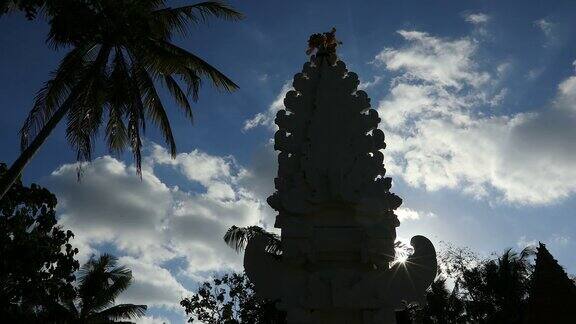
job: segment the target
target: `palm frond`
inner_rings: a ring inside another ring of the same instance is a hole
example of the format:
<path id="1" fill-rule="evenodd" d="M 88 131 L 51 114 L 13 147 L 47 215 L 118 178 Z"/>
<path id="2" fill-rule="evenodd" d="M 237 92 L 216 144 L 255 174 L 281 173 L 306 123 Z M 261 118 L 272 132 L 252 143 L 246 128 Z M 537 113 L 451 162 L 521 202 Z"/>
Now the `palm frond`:
<path id="1" fill-rule="evenodd" d="M 142 143 L 140 132 L 140 127 L 145 132 L 144 106 L 139 91 L 135 82 L 130 82 L 130 91 L 128 95 L 129 99 L 128 110 L 128 127 L 127 131 L 131 149 L 135 162 L 137 174 L 142 177 L 141 165 L 142 157 L 141 153 Z"/>
<path id="2" fill-rule="evenodd" d="M 105 294 L 111 297 L 109 298 L 115 299 L 118 295 L 126 290 L 131 284 L 133 279 L 131 270 L 124 266 L 116 266 L 109 271 L 109 277 L 113 282 L 108 288 Z"/>
<path id="3" fill-rule="evenodd" d="M 113 153 L 120 154 L 129 144 L 129 140 L 125 123 L 124 122 L 124 117 L 127 113 L 129 102 L 127 94 L 130 92 L 128 84 L 133 81 L 128 73 L 128 68 L 123 54 L 121 48 L 116 48 L 113 64 L 113 69 L 110 76 L 109 83 L 108 97 L 109 117 L 105 132 L 109 151 Z"/>
<path id="4" fill-rule="evenodd" d="M 19 5 L 18 0 L 0 0 L 0 17 L 4 14 L 8 14 L 13 12 L 19 9 Z"/>
<path id="5" fill-rule="evenodd" d="M 107 81 L 106 67 L 111 48 L 108 46 L 102 46 L 99 51 L 96 59 L 87 66 L 81 76 L 77 86 L 78 96 L 68 114 L 68 121 L 66 131 L 66 136 L 69 142 L 75 149 L 77 153 L 77 160 L 82 161 L 90 161 L 92 152 L 92 144 L 102 123 L 102 113 L 106 98 L 105 90 Z"/>
<path id="6" fill-rule="evenodd" d="M 110 260 L 103 270 L 102 275 L 98 277 L 102 280 L 100 289 L 92 292 L 93 296 L 92 310 L 96 312 L 106 308 L 113 304 L 115 299 L 131 285 L 132 281 L 132 272 L 127 267 L 123 266 L 117 265 L 117 259 L 115 258 Z"/>
<path id="7" fill-rule="evenodd" d="M 108 271 L 104 277 L 106 281 L 101 289 L 93 293 L 93 297 L 92 310 L 96 312 L 106 308 L 113 304 L 116 298 L 130 286 L 132 282 L 132 274 L 130 270 L 123 266 L 121 267 L 116 267 Z"/>
<path id="8" fill-rule="evenodd" d="M 129 141 L 126 127 L 124 121 L 122 117 L 124 114 L 125 109 L 123 105 L 110 104 L 109 109 L 108 122 L 106 126 L 106 136 L 107 144 L 109 151 L 115 154 L 119 154 L 123 152 Z"/>
<path id="9" fill-rule="evenodd" d="M 114 301 L 120 293 L 126 290 L 132 282 L 132 274 L 130 270 L 123 266 L 119 266 L 116 258 L 108 254 L 103 254 L 98 259 L 92 258 L 79 270 L 79 287 L 78 291 L 82 304 L 81 310 L 84 315 L 94 313 L 113 305 Z"/>
<path id="10" fill-rule="evenodd" d="M 5 13 L 8 13 L 17 9 L 17 7 L 14 2 L 13 0 L 0 0 L 0 16 Z"/>
<path id="11" fill-rule="evenodd" d="M 183 14 L 191 20 L 198 23 L 198 18 L 200 18 L 200 22 L 204 22 L 211 17 L 232 21 L 237 21 L 243 19 L 244 15 L 225 3 L 217 1 L 206 1 L 208 2 L 203 2 L 192 5 L 169 9 L 170 11 Z"/>
<path id="12" fill-rule="evenodd" d="M 193 71 L 198 77 L 208 77 L 216 88 L 231 92 L 240 88 L 234 82 L 218 70 L 197 56 L 184 49 L 165 41 L 151 41 L 146 44 L 146 64 L 157 73 L 162 75 L 181 74 L 188 71 L 186 69 Z"/>
<path id="13" fill-rule="evenodd" d="M 52 115 L 57 108 L 71 95 L 71 89 L 77 84 L 79 77 L 85 67 L 85 55 L 92 50 L 94 45 L 90 43 L 82 45 L 73 49 L 63 58 L 58 67 L 52 74 L 52 78 L 44 84 L 44 85 L 38 92 L 35 98 L 34 106 L 29 113 L 20 131 L 21 141 L 21 149 L 24 150 L 28 145 L 30 138 L 35 137 Z"/>
<path id="14" fill-rule="evenodd" d="M 78 270 L 78 275 L 79 291 L 86 288 L 82 288 L 94 282 L 99 282 L 99 278 L 107 269 L 115 267 L 118 260 L 113 256 L 109 254 L 101 254 L 98 258 L 92 257 Z"/>
<path id="15" fill-rule="evenodd" d="M 195 103 L 198 100 L 199 96 L 199 90 L 201 86 L 202 82 L 202 80 L 193 70 L 189 68 L 185 68 L 184 70 L 185 71 L 180 74 L 181 77 L 187 85 L 187 95 L 192 95 L 192 98 Z"/>
<path id="16" fill-rule="evenodd" d="M 244 17 L 241 13 L 237 11 L 230 6 L 224 3 L 216 1 L 209 1 L 192 5 L 173 8 L 170 7 L 159 9 L 153 12 L 156 19 L 165 26 L 165 31 L 175 30 L 182 35 L 185 35 L 191 24 L 196 24 L 202 22 L 206 22 L 208 18 L 212 17 L 230 21 L 235 21 L 243 19 Z"/>
<path id="17" fill-rule="evenodd" d="M 147 309 L 147 305 L 125 304 L 119 304 L 121 305 L 116 305 L 105 310 L 98 312 L 94 317 L 95 319 L 106 320 L 110 320 L 114 321 L 118 320 L 136 318 L 144 316 Z"/>
<path id="18" fill-rule="evenodd" d="M 15 11 L 19 10 L 24 12 L 27 19 L 31 20 L 37 17 L 38 12 L 42 10 L 45 4 L 45 1 L 39 0 L 25 0 L 27 1 L 19 0 L 0 0 L 0 17 L 4 14 L 9 14 Z"/>
<path id="19" fill-rule="evenodd" d="M 245 248 L 248 241 L 257 236 L 265 238 L 267 242 L 266 251 L 279 256 L 282 252 L 281 242 L 279 236 L 273 233 L 268 232 L 258 226 L 240 227 L 232 226 L 226 233 L 223 239 L 229 246 L 239 252 Z"/>
<path id="20" fill-rule="evenodd" d="M 176 102 L 183 110 L 187 118 L 193 121 L 193 115 L 191 107 L 186 95 L 182 90 L 179 85 L 174 78 L 170 75 L 164 75 L 164 81 L 167 88 Z"/>
<path id="21" fill-rule="evenodd" d="M 96 134 L 102 123 L 102 112 L 101 105 L 97 104 L 99 100 L 95 100 L 97 88 L 100 86 L 93 83 L 87 87 L 75 104 L 77 106 L 69 110 L 66 133 L 66 137 L 71 146 L 77 151 L 77 161 L 90 161 L 92 157 L 93 143 Z"/>
<path id="22" fill-rule="evenodd" d="M 166 113 L 166 111 L 157 92 L 153 81 L 148 72 L 138 63 L 133 63 L 134 71 L 134 77 L 141 93 L 142 93 L 147 113 L 152 120 L 160 129 L 170 150 L 172 157 L 176 157 L 176 145 L 171 128 L 170 122 Z"/>

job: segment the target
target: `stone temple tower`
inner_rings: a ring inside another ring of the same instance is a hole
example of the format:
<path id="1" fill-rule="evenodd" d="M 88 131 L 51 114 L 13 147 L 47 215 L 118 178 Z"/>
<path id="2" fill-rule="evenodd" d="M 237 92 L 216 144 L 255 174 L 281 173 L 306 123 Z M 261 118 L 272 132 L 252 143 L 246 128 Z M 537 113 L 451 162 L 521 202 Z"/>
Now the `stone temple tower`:
<path id="1" fill-rule="evenodd" d="M 435 250 L 431 242 L 423 236 L 415 236 L 410 240 L 415 252 L 404 263 L 394 263 L 396 230 L 400 223 L 394 212 L 403 201 L 390 191 L 392 179 L 385 176 L 386 170 L 383 163 L 384 133 L 377 127 L 380 121 L 378 113 L 370 107 L 370 100 L 365 92 L 357 89 L 359 81 L 355 73 L 347 71 L 346 65 L 336 57 L 334 49 L 321 46 L 318 51 L 294 78 L 292 91 L 288 92 L 284 100 L 285 108 L 277 113 L 276 122 L 279 128 L 275 135 L 275 148 L 278 152 L 278 174 L 275 180 L 276 191 L 267 201 L 278 213 L 275 224 L 281 231 L 282 256 L 278 257 L 266 252 L 266 240 L 257 238 L 250 240 L 246 248 L 244 263 L 247 275 L 255 285 L 256 293 L 263 298 L 278 300 L 277 307 L 288 312 L 289 324 L 333 323 L 338 324 L 369 324 L 396 323 L 394 311 L 401 308 L 403 302 L 421 301 L 425 290 L 435 278 L 437 267 Z"/>

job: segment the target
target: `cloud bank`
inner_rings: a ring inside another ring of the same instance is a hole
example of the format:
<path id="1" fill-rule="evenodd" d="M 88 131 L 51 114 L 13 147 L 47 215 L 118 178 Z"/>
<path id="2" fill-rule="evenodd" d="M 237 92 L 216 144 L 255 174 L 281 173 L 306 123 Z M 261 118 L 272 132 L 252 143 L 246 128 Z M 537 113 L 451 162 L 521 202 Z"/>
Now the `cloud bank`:
<path id="1" fill-rule="evenodd" d="M 177 278 L 204 279 L 210 272 L 230 269 L 241 270 L 241 257 L 224 243 L 222 237 L 231 225 L 245 226 L 258 224 L 263 214 L 262 198 L 242 183 L 249 183 L 252 175 L 231 158 L 213 156 L 196 150 L 179 154 L 173 161 L 165 149 L 153 144 L 140 181 L 133 167 L 108 156 L 101 157 L 89 164 L 85 164 L 82 182 L 78 183 L 75 178 L 76 164 L 66 164 L 53 172 L 49 180 L 49 186 L 57 195 L 59 203 L 60 224 L 76 233 L 74 244 L 81 250 L 80 262 L 85 261 L 91 254 L 111 246 L 115 249 L 114 253 L 121 256 L 120 262 L 132 269 L 135 281 L 126 294 L 122 296 L 122 301 L 145 304 L 158 307 L 179 308 L 179 300 L 190 293 Z M 179 177 L 186 179 L 196 187 L 187 191 L 175 186 L 169 187 L 156 173 L 162 168 L 168 168 L 176 172 Z M 166 267 L 171 262 L 179 266 Z"/>
<path id="2" fill-rule="evenodd" d="M 576 77 L 570 77 L 559 84 L 557 96 L 547 106 L 537 110 L 509 115 L 490 114 L 490 107 L 501 105 L 508 89 L 502 87 L 497 73 L 491 73 L 489 69 L 482 69 L 476 62 L 477 44 L 470 38 L 446 39 L 415 31 L 398 31 L 407 44 L 400 48 L 386 48 L 375 58 L 387 72 L 396 74 L 390 86 L 388 96 L 379 101 L 377 108 L 383 120 L 381 127 L 387 135 L 387 166 L 393 174 L 401 177 L 412 186 L 432 191 L 444 188 L 456 189 L 476 197 L 492 197 L 509 203 L 528 204 L 548 204 L 568 196 L 576 191 L 576 170 L 570 166 L 576 164 L 576 131 L 573 127 L 575 120 Z"/>

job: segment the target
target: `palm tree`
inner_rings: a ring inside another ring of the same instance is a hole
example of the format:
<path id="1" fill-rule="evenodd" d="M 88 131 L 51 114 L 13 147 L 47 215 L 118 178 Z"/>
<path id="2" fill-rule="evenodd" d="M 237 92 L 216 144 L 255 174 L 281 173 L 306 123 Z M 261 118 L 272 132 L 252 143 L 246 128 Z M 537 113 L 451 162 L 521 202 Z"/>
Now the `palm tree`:
<path id="1" fill-rule="evenodd" d="M 129 147 L 133 154 L 138 172 L 141 176 L 141 136 L 145 129 L 146 119 L 151 120 L 160 130 L 174 158 L 176 154 L 176 145 L 166 111 L 157 90 L 158 85 L 164 86 L 188 118 L 192 121 L 192 111 L 188 96 L 196 102 L 203 78 L 209 79 L 215 87 L 229 92 L 236 90 L 238 86 L 215 68 L 197 56 L 171 42 L 174 35 L 185 36 L 192 25 L 203 22 L 210 16 L 227 20 L 240 20 L 242 15 L 224 3 L 211 1 L 175 8 L 167 7 L 164 0 L 45 0 L 40 8 L 49 19 L 50 29 L 47 42 L 55 49 L 70 48 L 49 81 L 38 92 L 33 106 L 21 129 L 21 154 L 0 181 L 0 198 L 2 197 L 50 134 L 63 118 L 67 116 L 66 137 L 76 152 L 78 161 L 90 161 L 95 139 L 106 120 L 104 130 L 108 148 L 113 153 L 119 153 Z"/>
<path id="2" fill-rule="evenodd" d="M 239 252 L 245 248 L 249 240 L 250 240 L 257 236 L 265 239 L 266 243 L 266 252 L 278 256 L 282 254 L 282 250 L 280 237 L 276 234 L 268 232 L 260 227 L 258 226 L 240 227 L 234 226 L 230 227 L 223 238 L 227 245 Z"/>
<path id="3" fill-rule="evenodd" d="M 462 289 L 466 313 L 469 321 L 476 323 L 522 323 L 530 286 L 530 278 L 533 271 L 533 265 L 530 260 L 534 253 L 533 248 L 526 248 L 518 253 L 511 249 L 507 249 L 495 259 L 481 261 L 477 266 L 464 269 L 455 278 L 458 287 Z"/>
<path id="4" fill-rule="evenodd" d="M 123 266 L 117 265 L 117 259 L 111 255 L 103 254 L 97 259 L 92 258 L 79 270 L 79 285 L 77 289 L 77 295 L 75 300 L 69 300 L 63 303 L 56 304 L 50 313 L 53 320 L 58 323 L 128 323 L 124 320 L 143 316 L 147 308 L 147 305 L 124 304 L 114 305 L 114 301 L 118 295 L 127 289 L 132 281 L 132 275 L 130 270 Z"/>

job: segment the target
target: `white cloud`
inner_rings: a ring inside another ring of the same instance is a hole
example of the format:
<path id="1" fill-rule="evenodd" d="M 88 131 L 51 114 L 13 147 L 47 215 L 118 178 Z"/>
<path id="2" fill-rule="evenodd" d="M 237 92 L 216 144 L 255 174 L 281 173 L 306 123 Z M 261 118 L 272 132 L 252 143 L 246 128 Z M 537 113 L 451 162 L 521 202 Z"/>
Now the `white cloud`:
<path id="1" fill-rule="evenodd" d="M 376 56 L 376 61 L 384 64 L 389 71 L 403 71 L 403 80 L 420 80 L 460 90 L 466 85 L 477 87 L 489 81 L 489 73 L 476 70 L 472 55 L 476 50 L 476 45 L 472 40 L 465 38 L 453 40 L 446 40 L 431 36 L 425 32 L 401 30 L 397 32 L 410 43 L 407 47 L 400 49 L 386 48 Z"/>
<path id="2" fill-rule="evenodd" d="M 293 88 L 290 81 L 284 83 L 280 92 L 276 98 L 270 106 L 266 112 L 256 114 L 253 118 L 245 121 L 243 129 L 245 132 L 258 126 L 265 126 L 271 129 L 275 129 L 274 119 L 275 119 L 277 111 L 278 111 L 284 108 L 284 98 L 287 92 Z"/>
<path id="3" fill-rule="evenodd" d="M 134 168 L 108 156 L 99 158 L 83 166 L 84 172 L 81 184 L 76 181 L 76 164 L 67 164 L 54 171 L 49 180 L 51 189 L 56 193 L 59 200 L 58 210 L 61 224 L 75 233 L 74 244 L 84 251 L 81 261 L 85 261 L 90 253 L 95 253 L 102 244 L 111 244 L 122 257 L 120 261 L 134 271 L 135 283 L 123 298 L 154 306 L 177 307 L 180 299 L 186 291 L 163 265 L 170 260 L 182 260 L 180 269 L 173 270 L 194 279 L 203 278 L 209 272 L 230 269 L 241 270 L 241 257 L 221 240 L 225 232 L 232 225 L 245 226 L 258 224 L 263 216 L 264 199 L 241 182 L 249 185 L 252 173 L 237 164 L 233 158 L 213 156 L 196 150 L 188 153 L 181 153 L 172 161 L 165 149 L 152 144 L 151 154 L 147 157 L 142 179 L 138 178 Z M 180 178 L 198 184 L 198 190 L 184 191 L 176 187 L 169 187 L 156 175 L 155 170 L 161 167 L 169 167 L 177 171 Z"/>
<path id="4" fill-rule="evenodd" d="M 483 24 L 487 23 L 490 19 L 491 18 L 487 15 L 482 13 L 475 13 L 473 14 L 468 14 L 464 16 L 465 20 L 470 23 L 475 24 L 473 25 Z"/>
<path id="5" fill-rule="evenodd" d="M 473 25 L 473 29 L 472 34 L 474 38 L 490 40 L 492 38 L 488 31 L 488 22 L 492 19 L 489 15 L 482 13 L 471 13 L 463 15 L 464 19 L 469 23 Z"/>
<path id="6" fill-rule="evenodd" d="M 543 18 L 536 21 L 534 23 L 547 37 L 551 37 L 553 36 L 553 32 L 554 24 Z"/>
<path id="7" fill-rule="evenodd" d="M 402 222 L 406 220 L 416 220 L 420 219 L 420 216 L 418 212 L 409 208 L 403 207 L 402 207 L 395 211 L 395 213 L 398 217 L 399 221 Z"/>
<path id="8" fill-rule="evenodd" d="M 150 157 L 155 164 L 160 165 L 169 165 L 178 169 L 188 180 L 198 182 L 207 189 L 207 195 L 216 199 L 236 199 L 236 193 L 232 187 L 244 171 L 236 167 L 236 163 L 232 156 L 222 157 L 211 156 L 205 153 L 195 150 L 189 153 L 182 153 L 177 155 L 173 160 L 168 152 L 162 147 L 158 145 L 153 145 L 152 153 Z"/>
<path id="9" fill-rule="evenodd" d="M 161 317 L 148 316 L 144 316 L 144 317 L 137 319 L 136 320 L 138 324 L 171 324 L 171 321 L 165 318 Z"/>
<path id="10" fill-rule="evenodd" d="M 571 242 L 571 237 L 570 235 L 554 233 L 546 240 L 541 241 L 546 244 L 548 247 L 552 246 L 556 248 L 562 248 L 568 246 Z M 527 247 L 537 247 L 539 242 L 535 239 L 531 240 L 527 239 L 526 236 L 521 236 L 517 242 L 517 246 L 521 249 Z"/>
<path id="11" fill-rule="evenodd" d="M 571 240 L 571 237 L 568 235 L 555 234 L 554 236 L 553 234 L 553 242 L 558 245 L 562 246 L 566 246 L 570 244 Z"/>
<path id="12" fill-rule="evenodd" d="M 266 73 L 262 73 L 264 74 L 259 75 L 257 79 L 259 80 L 257 81 L 263 82 L 263 83 L 267 81 L 268 81 L 269 77 L 270 76 Z"/>
<path id="13" fill-rule="evenodd" d="M 371 88 L 375 86 L 380 84 L 383 78 L 380 76 L 375 76 L 372 81 L 363 81 L 359 83 L 358 88 L 358 89 L 363 90 L 367 90 L 365 89 Z"/>
<path id="14" fill-rule="evenodd" d="M 505 63 L 498 64 L 496 68 L 497 73 L 499 77 L 505 77 L 510 71 L 513 67 L 513 66 L 512 62 L 503 62 Z"/>
<path id="15" fill-rule="evenodd" d="M 448 188 L 460 190 L 475 197 L 485 197 L 495 191 L 500 200 L 522 204 L 547 204 L 566 197 L 576 191 L 576 170 L 570 166 L 576 164 L 576 131 L 573 126 L 576 121 L 574 100 L 576 95 L 576 77 L 569 78 L 560 84 L 557 98 L 541 111 L 500 116 L 495 116 L 485 113 L 487 107 L 502 104 L 507 89 L 501 87 L 497 76 L 481 69 L 476 63 L 477 44 L 467 38 L 452 40 L 434 37 L 426 33 L 414 31 L 399 31 L 408 44 L 401 48 L 387 48 L 375 57 L 387 70 L 398 73 L 390 87 L 390 94 L 381 101 L 377 108 L 383 120 L 381 125 L 387 136 L 386 164 L 391 174 L 402 177 L 412 186 L 433 190 Z"/>
<path id="16" fill-rule="evenodd" d="M 124 294 L 121 294 L 118 299 L 118 303 L 128 303 L 161 306 L 179 310 L 179 302 L 182 298 L 191 294 L 188 290 L 181 285 L 172 275 L 168 270 L 152 263 L 147 262 L 131 257 L 128 256 L 119 258 L 119 263 L 129 268 L 132 272 L 134 281 Z"/>
<path id="17" fill-rule="evenodd" d="M 397 215 L 400 222 L 408 221 L 419 220 L 423 217 L 433 217 L 437 216 L 432 212 L 424 213 L 405 207 L 399 207 L 395 212 L 396 216 Z"/>
<path id="18" fill-rule="evenodd" d="M 566 109 L 570 111 L 576 112 L 576 76 L 572 76 L 561 82 L 558 88 L 559 90 L 559 95 L 556 101 L 556 105 L 561 109 Z"/>
<path id="19" fill-rule="evenodd" d="M 553 23 L 543 18 L 541 19 L 534 21 L 534 25 L 540 29 L 543 33 L 546 38 L 546 41 L 543 46 L 546 47 L 552 46 L 557 44 L 558 43 L 558 39 L 555 31 L 556 29 L 556 24 Z"/>
<path id="20" fill-rule="evenodd" d="M 77 237 L 76 241 L 90 242 L 92 246 L 99 243 L 113 241 L 123 250 L 147 257 L 152 255 L 156 258 L 170 258 L 172 253 L 161 247 L 162 237 L 162 226 L 172 207 L 173 201 L 171 190 L 156 177 L 148 171 L 144 170 L 142 180 L 137 177 L 134 169 L 113 158 L 107 156 L 96 159 L 92 164 L 84 166 L 82 182 L 78 183 L 74 174 L 76 170 L 76 164 L 66 164 L 51 174 L 51 187 L 56 192 L 59 202 L 60 221 L 64 226 L 72 228 Z"/>
<path id="21" fill-rule="evenodd" d="M 543 73 L 545 69 L 542 67 L 538 67 L 540 68 L 534 68 L 528 71 L 527 75 L 526 73 L 526 78 L 531 81 L 534 80 L 536 80 Z"/>
<path id="22" fill-rule="evenodd" d="M 538 242 L 535 240 L 529 240 L 525 237 L 527 236 L 521 236 L 517 242 L 517 245 L 519 249 L 523 249 L 529 247 L 536 247 L 538 246 Z"/>

